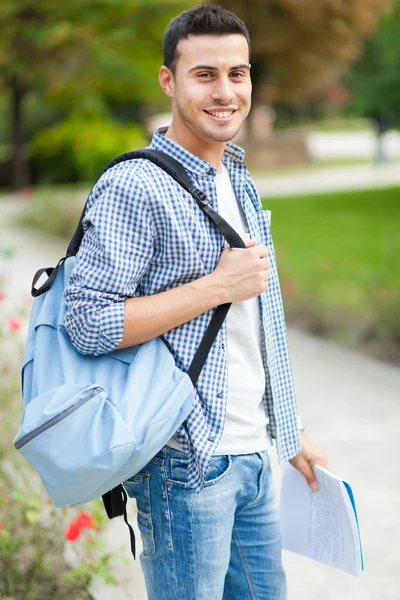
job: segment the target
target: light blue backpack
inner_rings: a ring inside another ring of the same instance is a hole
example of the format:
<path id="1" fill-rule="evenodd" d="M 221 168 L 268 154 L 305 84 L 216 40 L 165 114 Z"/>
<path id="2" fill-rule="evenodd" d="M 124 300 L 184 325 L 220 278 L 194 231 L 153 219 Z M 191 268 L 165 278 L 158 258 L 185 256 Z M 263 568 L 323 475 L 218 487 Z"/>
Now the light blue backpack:
<path id="1" fill-rule="evenodd" d="M 55 268 L 41 269 L 35 275 L 31 292 L 35 299 L 30 318 L 29 331 L 22 366 L 22 393 L 24 404 L 22 423 L 14 441 L 15 446 L 37 471 L 52 502 L 57 506 L 76 506 L 102 496 L 108 517 L 123 515 L 126 522 L 126 492 L 121 484 L 142 469 L 167 442 L 187 417 L 192 407 L 195 383 L 229 308 L 229 304 L 217 307 L 187 374 L 177 368 L 174 359 L 161 336 L 143 344 L 99 356 L 87 356 L 77 352 L 64 328 L 65 302 L 63 294 L 77 260 L 76 256 L 83 234 L 82 222 L 85 206 L 77 229 L 68 247 L 66 255 Z M 199 206 L 214 223 L 231 246 L 245 247 L 239 235 L 209 206 L 204 193 L 194 187 L 181 164 L 162 152 L 147 149 L 122 155 L 111 162 L 102 173 L 122 161 L 143 158 L 150 160 L 162 168 L 196 199 Z M 38 290 L 34 287 L 45 271 L 49 277 Z M 130 526 L 132 551 L 135 556 L 133 531 Z"/>

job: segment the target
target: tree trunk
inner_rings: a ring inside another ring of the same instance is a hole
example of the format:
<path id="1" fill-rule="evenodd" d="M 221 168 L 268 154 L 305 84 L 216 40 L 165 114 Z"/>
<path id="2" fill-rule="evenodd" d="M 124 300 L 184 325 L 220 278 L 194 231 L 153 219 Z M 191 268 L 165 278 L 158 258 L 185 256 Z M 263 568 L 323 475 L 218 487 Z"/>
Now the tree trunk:
<path id="1" fill-rule="evenodd" d="M 18 191 L 29 187 L 31 182 L 28 163 L 24 147 L 24 137 L 22 119 L 22 113 L 23 101 L 26 94 L 26 88 L 25 90 L 15 77 L 11 83 L 11 141 L 12 159 L 13 185 Z"/>

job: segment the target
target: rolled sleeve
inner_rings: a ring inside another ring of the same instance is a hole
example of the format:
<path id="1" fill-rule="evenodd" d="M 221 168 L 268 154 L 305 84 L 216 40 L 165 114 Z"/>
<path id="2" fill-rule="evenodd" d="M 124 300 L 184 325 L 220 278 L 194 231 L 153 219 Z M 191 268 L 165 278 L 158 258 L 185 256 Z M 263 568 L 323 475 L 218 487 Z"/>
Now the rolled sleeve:
<path id="1" fill-rule="evenodd" d="M 149 267 L 153 256 L 154 228 L 145 193 L 132 170 L 131 165 L 127 164 L 116 168 L 105 174 L 99 181 L 91 193 L 83 222 L 84 234 L 77 257 L 77 261 L 64 294 L 66 302 L 65 328 L 75 348 L 82 354 L 98 355 L 110 352 L 116 349 L 123 337 L 125 298 L 139 295 L 137 289 L 143 275 Z"/>

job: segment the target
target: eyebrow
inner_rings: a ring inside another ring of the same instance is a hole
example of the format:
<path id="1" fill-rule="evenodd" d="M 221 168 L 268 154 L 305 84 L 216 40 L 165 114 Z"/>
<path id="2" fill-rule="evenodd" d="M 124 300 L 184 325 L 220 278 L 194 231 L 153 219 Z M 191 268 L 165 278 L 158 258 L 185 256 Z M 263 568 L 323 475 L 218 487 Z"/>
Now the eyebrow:
<path id="1" fill-rule="evenodd" d="M 189 69 L 189 72 L 196 70 L 200 70 L 202 69 L 206 70 L 217 71 L 218 67 L 207 65 L 198 65 Z M 246 69 L 249 70 L 250 68 L 248 64 L 241 64 L 229 68 L 230 71 L 242 69 Z"/>

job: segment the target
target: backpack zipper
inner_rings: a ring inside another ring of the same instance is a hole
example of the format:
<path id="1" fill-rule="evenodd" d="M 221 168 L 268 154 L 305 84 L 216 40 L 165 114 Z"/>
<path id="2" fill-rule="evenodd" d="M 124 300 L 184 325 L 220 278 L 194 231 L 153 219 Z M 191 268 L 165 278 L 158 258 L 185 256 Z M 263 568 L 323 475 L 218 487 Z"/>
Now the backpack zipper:
<path id="1" fill-rule="evenodd" d="M 83 398 L 76 404 L 66 409 L 40 426 L 24 436 L 14 444 L 16 449 L 20 449 L 30 441 L 77 410 L 78 409 L 96 395 L 105 390 L 101 387 L 97 387 L 88 395 Z"/>

